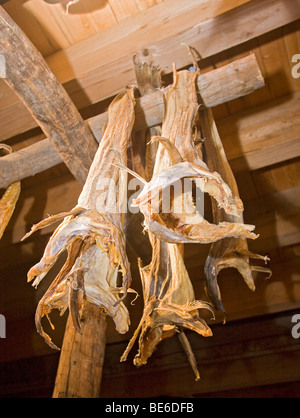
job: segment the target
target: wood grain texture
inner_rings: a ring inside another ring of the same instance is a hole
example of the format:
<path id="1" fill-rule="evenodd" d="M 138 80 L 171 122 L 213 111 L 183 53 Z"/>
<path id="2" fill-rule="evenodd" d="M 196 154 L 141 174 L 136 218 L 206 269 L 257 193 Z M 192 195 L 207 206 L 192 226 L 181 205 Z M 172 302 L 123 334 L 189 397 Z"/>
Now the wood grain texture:
<path id="1" fill-rule="evenodd" d="M 66 327 L 66 330 L 59 362 L 55 384 L 53 398 L 95 398 L 99 397 L 101 385 L 102 372 L 105 353 L 106 337 L 106 316 L 104 312 L 97 307 L 85 301 L 82 314 L 81 335 L 74 328 L 71 318 L 69 317 Z"/>
<path id="2" fill-rule="evenodd" d="M 194 404 L 194 409 L 200 409 L 203 403 L 201 398 L 298 398 L 300 394 L 299 387 L 299 368 L 294 366 L 299 363 L 299 340 L 291 339 L 291 318 L 297 311 L 284 313 L 235 322 L 230 324 L 214 326 L 214 337 L 210 339 L 203 339 L 191 336 L 193 344 L 197 347 L 197 360 L 203 376 L 201 382 L 195 383 L 190 369 L 177 341 L 173 339 L 163 342 L 145 369 L 137 369 L 131 364 L 119 364 L 116 360 L 122 351 L 125 343 L 109 345 L 107 352 L 103 373 L 102 398 L 110 397 L 109 404 L 116 398 L 124 396 L 129 398 L 136 397 L 170 396 L 170 403 L 173 398 L 183 399 Z M 0 394 L 6 398 L 46 398 L 51 396 L 58 359 L 57 353 L 10 362 L 0 367 Z M 122 403 L 128 404 L 128 400 L 123 399 Z"/>
<path id="3" fill-rule="evenodd" d="M 249 56 L 220 68 L 199 76 L 197 84 L 202 98 L 207 107 L 212 107 L 248 94 L 263 86 L 264 82 L 254 54 L 250 54 Z M 5 187 L 13 181 L 25 178 L 52 167 L 63 161 L 63 155 L 58 155 L 53 148 L 52 143 L 48 138 L 0 160 L 0 170 L 1 174 L 0 187 Z M 136 122 L 134 128 L 137 132 L 149 127 L 159 125 L 163 119 L 164 106 L 163 99 L 163 93 L 160 91 L 145 96 L 136 100 Z M 108 117 L 106 112 L 88 120 L 87 123 L 97 141 L 100 142 L 103 130 Z M 68 160 L 73 165 L 77 164 L 80 154 L 74 162 L 70 157 L 72 150 L 70 148 Z M 86 174 L 86 167 L 81 167 L 82 172 L 81 175 L 83 179 Z M 85 153 L 80 152 L 86 166 L 89 162 L 85 160 Z M 77 139 L 72 144 L 72 148 L 77 147 Z M 74 140 L 81 134 L 78 131 Z M 84 140 L 80 136 L 81 144 Z"/>
<path id="4" fill-rule="evenodd" d="M 94 35 L 48 57 L 47 62 L 55 75 L 65 87 L 72 100 L 79 109 L 83 108 L 119 93 L 125 86 L 135 81 L 134 71 L 132 66 L 131 57 L 138 49 L 148 49 L 160 63 L 161 67 L 167 68 L 167 72 L 171 72 L 174 61 L 178 69 L 191 63 L 191 59 L 186 48 L 182 43 L 186 43 L 197 49 L 203 58 L 214 55 L 295 21 L 300 18 L 299 0 L 287 0 L 283 3 L 278 0 L 259 0 L 232 2 L 218 1 L 213 9 L 209 0 L 201 2 L 194 0 L 183 3 L 177 0 L 165 1 L 126 19 L 119 24 Z M 19 124 L 15 124 L 12 116 L 10 122 L 5 129 L 0 125 L 1 140 L 24 131 Z M 34 128 L 35 123 L 24 111 L 22 115 L 23 123 Z"/>
<path id="5" fill-rule="evenodd" d="M 195 353 L 202 377 L 200 382 L 195 382 L 191 371 L 176 339 L 167 340 L 161 343 L 151 360 L 143 369 L 136 369 L 129 362 L 120 365 L 114 361 L 122 350 L 122 344 L 113 346 L 107 356 L 103 376 L 102 397 L 113 398 L 113 397 L 130 398 L 133 392 L 136 397 L 145 398 L 165 397 L 174 398 L 184 398 L 195 397 L 200 394 L 209 394 L 231 389 L 251 387 L 259 385 L 266 385 L 278 382 L 300 381 L 300 371 L 295 365 L 299 363 L 300 358 L 299 347 L 299 340 L 291 338 L 291 317 L 287 312 L 285 315 L 263 318 L 259 317 L 235 323 L 213 326 L 214 336 L 208 339 L 204 339 L 192 333 L 188 335 L 193 347 L 197 347 Z M 155 381 L 153 385 L 148 384 Z"/>
<path id="6" fill-rule="evenodd" d="M 6 65 L 6 76 L 5 81 L 18 96 L 30 112 L 37 123 L 41 128 L 74 176 L 79 182 L 84 183 L 87 174 L 97 148 L 97 144 L 92 134 L 64 89 L 51 71 L 41 55 L 1 6 L 0 11 L 0 53 L 5 57 Z"/>

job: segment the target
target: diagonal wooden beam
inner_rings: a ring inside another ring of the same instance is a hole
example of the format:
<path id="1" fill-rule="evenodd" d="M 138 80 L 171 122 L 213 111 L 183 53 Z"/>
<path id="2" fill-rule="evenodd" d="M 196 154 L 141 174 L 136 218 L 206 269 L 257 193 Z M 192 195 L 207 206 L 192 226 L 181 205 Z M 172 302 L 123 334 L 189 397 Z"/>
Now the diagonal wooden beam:
<path id="1" fill-rule="evenodd" d="M 200 75 L 198 79 L 198 87 L 204 102 L 206 106 L 211 107 L 232 100 L 250 93 L 263 86 L 264 81 L 254 54 L 238 60 L 223 67 L 204 74 Z M 50 140 L 45 139 L 22 150 L 0 159 L 0 172 L 1 176 L 0 187 L 5 187 L 14 181 L 22 179 L 43 171 L 56 165 L 63 161 L 60 155 L 55 151 Z M 150 94 L 136 100 L 136 117 L 135 130 L 139 131 L 147 127 L 159 125 L 162 121 L 164 108 L 162 91 L 156 93 Z M 96 139 L 100 142 L 103 128 L 107 120 L 107 112 L 96 116 L 87 121 Z M 85 167 L 85 172 L 81 171 L 81 175 L 87 174 L 87 167 Z"/>
<path id="2" fill-rule="evenodd" d="M 111 28 L 105 30 L 64 50 L 47 57 L 47 62 L 53 72 L 64 86 L 76 106 L 80 109 L 114 95 L 122 90 L 124 86 L 136 81 L 131 59 L 133 53 L 139 49 L 145 49 L 145 53 L 152 53 L 153 57 L 159 60 L 161 66 L 171 73 L 173 61 L 180 68 L 189 64 L 189 58 L 186 53 L 186 47 L 181 43 L 186 43 L 197 49 L 203 58 L 211 56 L 291 23 L 300 18 L 300 0 L 239 0 L 233 1 L 215 0 L 213 6 L 210 0 L 165 0 L 165 1 L 130 18 Z M 0 106 L 0 141 L 34 127 L 36 124 L 25 109 L 19 108 L 18 115 L 14 115 L 14 110 L 18 103 L 7 90 L 5 96 L 6 106 Z"/>
<path id="3" fill-rule="evenodd" d="M 1 6 L 0 9 L 0 53 L 5 66 L 5 81 L 24 104 L 76 179 L 83 184 L 97 148 L 97 144 L 91 132 L 63 87 L 54 75 L 41 55 L 21 30 Z"/>

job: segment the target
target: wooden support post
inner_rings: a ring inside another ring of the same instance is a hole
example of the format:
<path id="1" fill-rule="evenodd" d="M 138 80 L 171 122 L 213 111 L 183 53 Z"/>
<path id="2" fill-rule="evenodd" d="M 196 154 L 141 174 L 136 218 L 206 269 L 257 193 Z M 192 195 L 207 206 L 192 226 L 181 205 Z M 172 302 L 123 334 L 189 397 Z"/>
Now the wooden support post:
<path id="1" fill-rule="evenodd" d="M 82 332 L 80 335 L 75 329 L 70 315 L 68 319 L 59 363 L 53 395 L 53 398 L 98 398 L 100 393 L 103 365 L 105 353 L 107 324 L 106 319 L 106 314 L 97 307 L 87 301 L 85 301 L 81 319 L 81 326 Z"/>
<path id="2" fill-rule="evenodd" d="M 65 90 L 49 68 L 43 57 L 1 6 L 0 8 L 0 53 L 5 61 L 5 81 L 17 95 L 24 104 L 50 141 L 76 179 L 83 184 L 97 149 L 97 144 L 91 132 L 81 117 L 78 111 Z"/>
<path id="3" fill-rule="evenodd" d="M 75 106 L 40 54 L 6 12 L 0 6 L 0 51 L 5 61 L 5 80 L 25 105 L 76 179 L 83 184 L 85 181 L 94 156 L 97 150 L 97 143 L 90 130 L 81 117 Z M 75 330 L 70 315 L 67 324 L 53 397 L 95 398 L 99 397 L 106 340 L 106 315 L 96 307 L 85 301 L 82 313 L 82 335 Z"/>

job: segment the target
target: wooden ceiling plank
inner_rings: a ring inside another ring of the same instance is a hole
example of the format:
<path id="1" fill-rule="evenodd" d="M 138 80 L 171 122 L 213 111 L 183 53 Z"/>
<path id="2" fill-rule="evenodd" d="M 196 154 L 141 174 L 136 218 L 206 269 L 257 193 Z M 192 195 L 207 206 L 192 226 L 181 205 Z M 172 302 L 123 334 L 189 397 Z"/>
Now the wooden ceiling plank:
<path id="1" fill-rule="evenodd" d="M 170 73 L 174 61 L 179 69 L 189 64 L 191 59 L 183 43 L 189 44 L 198 50 L 203 57 L 211 56 L 290 23 L 300 18 L 300 0 L 287 0 L 283 3 L 278 0 L 259 0 L 232 2 L 217 1 L 215 7 L 211 8 L 211 0 L 200 2 L 195 0 L 184 3 L 180 0 L 167 0 L 126 19 L 120 23 L 47 58 L 48 64 L 61 83 L 64 84 L 75 105 L 80 108 L 113 96 L 135 80 L 131 57 L 136 50 L 147 48 L 151 50 L 154 57 L 159 59 L 161 67 L 167 68 Z M 14 115 L 12 115 L 10 129 L 3 130 L 0 123 L 1 140 L 19 133 L 14 127 Z M 231 8 L 241 5 L 232 10 Z"/>
<path id="2" fill-rule="evenodd" d="M 66 92 L 51 71 L 41 55 L 21 30 L 1 6 L 0 11 L 0 52 L 5 59 L 6 69 L 5 81 L 18 96 L 31 113 L 37 123 L 51 142 L 73 175 L 83 185 L 97 148 L 97 144 L 92 134 Z"/>
<path id="3" fill-rule="evenodd" d="M 26 34 L 39 51 L 45 56 L 50 55 L 60 50 L 63 46 L 67 47 L 68 43 L 61 44 L 57 38 L 57 35 L 61 32 L 55 25 L 55 30 L 53 30 L 53 36 L 51 36 L 49 32 L 38 19 L 38 16 L 34 13 L 42 6 L 42 2 L 35 0 L 35 5 L 32 1 L 14 0 L 6 2 L 3 6 L 6 11 Z"/>

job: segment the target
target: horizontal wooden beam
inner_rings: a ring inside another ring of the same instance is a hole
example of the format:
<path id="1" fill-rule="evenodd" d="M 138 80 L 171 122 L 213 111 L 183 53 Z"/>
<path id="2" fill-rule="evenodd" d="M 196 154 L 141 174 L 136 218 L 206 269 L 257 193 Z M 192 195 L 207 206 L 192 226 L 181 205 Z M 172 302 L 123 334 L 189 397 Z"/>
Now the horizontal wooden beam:
<path id="1" fill-rule="evenodd" d="M 295 158 L 300 156 L 299 142 L 300 138 L 300 94 L 287 96 L 267 104 L 261 105 L 216 121 L 231 167 L 235 173 L 251 170 L 255 170 Z M 0 159 L 0 187 L 7 187 L 11 182 L 37 174 L 62 162 L 62 160 L 50 143 L 47 138 L 12 154 Z M 140 115 L 136 121 L 138 129 L 160 123 L 163 108 L 160 95 L 153 95 L 147 104 L 137 99 L 137 108 L 141 110 L 145 106 L 144 118 Z M 106 113 L 90 119 L 88 122 L 96 138 L 100 141 L 103 127 L 107 118 Z"/>
<path id="2" fill-rule="evenodd" d="M 250 170 L 254 170 L 278 163 L 300 156 L 300 92 L 296 94 L 284 97 L 246 110 L 217 121 L 218 129 L 233 171 L 237 172 Z"/>
<path id="3" fill-rule="evenodd" d="M 136 81 L 131 57 L 138 50 L 145 49 L 145 53 L 152 54 L 154 59 L 159 62 L 162 68 L 167 68 L 170 73 L 174 61 L 178 69 L 191 63 L 191 59 L 183 43 L 188 44 L 197 49 L 203 58 L 214 55 L 295 21 L 300 18 L 300 0 L 255 0 L 234 2 L 238 7 L 232 10 L 232 3 L 217 0 L 212 8 L 210 0 L 190 0 L 183 3 L 181 0 L 167 0 L 158 5 L 129 18 L 117 25 L 101 32 L 47 58 L 49 66 L 66 89 L 72 100 L 79 109 L 113 96 L 122 90 L 127 85 Z M 0 139 L 1 141 L 37 125 L 26 110 L 19 109 L 17 114 L 13 111 L 18 103 L 6 89 L 4 101 L 7 105 L 0 106 Z"/>
<path id="4" fill-rule="evenodd" d="M 63 87 L 54 75 L 41 55 L 18 26 L 0 5 L 0 53 L 5 63 L 5 81 L 24 104 L 42 130 L 76 179 L 83 184 L 97 148 L 97 144 L 91 132 L 84 122 L 80 114 Z"/>
<path id="5" fill-rule="evenodd" d="M 202 74 L 198 78 L 198 87 L 205 105 L 211 107 L 234 99 L 248 94 L 262 87 L 264 83 L 256 58 L 254 53 L 218 69 Z M 56 154 L 50 140 L 46 139 L 39 142 L 0 160 L 0 170 L 1 176 L 0 183 L 0 187 L 6 187 L 17 179 L 22 179 L 40 172 L 59 164 L 63 160 Z M 163 96 L 162 92 L 158 92 L 143 97 L 137 100 L 136 109 L 136 117 L 135 130 L 141 130 L 147 127 L 159 125 L 162 122 L 164 109 Z M 91 130 L 98 141 L 101 140 L 103 128 L 107 120 L 107 112 L 90 119 L 87 122 Z"/>

